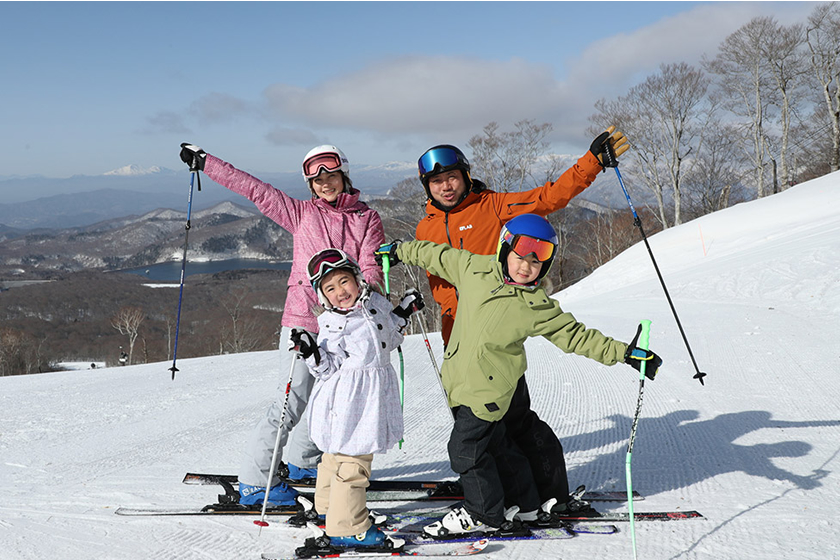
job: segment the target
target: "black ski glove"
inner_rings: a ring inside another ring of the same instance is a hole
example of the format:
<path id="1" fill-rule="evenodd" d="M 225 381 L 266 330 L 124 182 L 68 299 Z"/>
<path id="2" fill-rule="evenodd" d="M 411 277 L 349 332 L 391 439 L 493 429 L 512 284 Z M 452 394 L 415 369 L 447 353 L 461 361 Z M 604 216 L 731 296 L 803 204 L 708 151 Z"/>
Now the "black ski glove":
<path id="1" fill-rule="evenodd" d="M 289 351 L 297 351 L 305 359 L 314 356 L 316 365 L 320 365 L 320 354 L 315 336 L 303 329 L 293 328 L 290 334 L 289 345 Z"/>
<path id="2" fill-rule="evenodd" d="M 622 132 L 616 131 L 614 126 L 609 126 L 607 130 L 594 139 L 590 147 L 590 152 L 597 157 L 599 161 L 604 168 L 618 166 L 617 158 L 628 150 L 630 146 L 625 135 Z"/>
<path id="3" fill-rule="evenodd" d="M 378 265 L 382 266 L 385 255 L 389 258 L 389 262 L 391 266 L 397 265 L 401 262 L 396 253 L 398 247 L 402 242 L 399 240 L 395 240 L 390 243 L 381 245 L 380 248 L 374 251 L 375 260 Z"/>
<path id="4" fill-rule="evenodd" d="M 646 362 L 645 373 L 645 377 L 653 381 L 662 363 L 662 359 L 650 350 L 646 350 L 636 347 L 637 342 L 641 332 L 641 324 L 637 330 L 636 335 L 628 346 L 627 350 L 624 357 L 624 362 L 638 371 L 641 371 L 641 364 Z"/>
<path id="5" fill-rule="evenodd" d="M 413 288 L 409 288 L 402 297 L 398 305 L 394 308 L 393 313 L 399 317 L 407 321 L 412 314 L 423 309 L 425 306 L 421 293 L 417 290 Z"/>
<path id="6" fill-rule="evenodd" d="M 188 143 L 182 143 L 180 155 L 181 160 L 188 165 L 191 171 L 203 171 L 205 166 L 206 152 L 199 147 Z"/>

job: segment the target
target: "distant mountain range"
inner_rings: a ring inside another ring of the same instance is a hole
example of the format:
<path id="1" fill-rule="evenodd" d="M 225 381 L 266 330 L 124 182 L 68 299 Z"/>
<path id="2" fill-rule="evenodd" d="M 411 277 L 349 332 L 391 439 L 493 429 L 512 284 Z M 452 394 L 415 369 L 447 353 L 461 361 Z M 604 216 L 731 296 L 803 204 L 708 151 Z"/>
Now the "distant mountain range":
<path id="1" fill-rule="evenodd" d="M 12 235 L 0 228 L 0 276 L 16 277 L 22 275 L 42 276 L 57 272 L 72 272 L 93 268 L 111 270 L 143 266 L 154 263 L 181 259 L 187 212 L 167 209 L 157 209 L 139 216 L 129 216 L 103 221 L 82 227 L 42 229 L 34 231 L 17 231 Z M 248 258 L 286 260 L 291 258 L 291 235 L 255 210 L 229 202 L 220 202 L 211 208 L 192 212 L 189 242 L 190 260 L 221 260 L 227 258 Z"/>
<path id="2" fill-rule="evenodd" d="M 188 171 L 176 171 L 158 167 L 146 168 L 127 166 L 99 176 L 78 176 L 62 179 L 40 177 L 8 178 L 0 182 L 0 235 L 4 232 L 2 226 L 19 230 L 80 227 L 127 215 L 138 216 L 159 208 L 187 209 L 190 177 Z M 400 181 L 417 175 L 412 165 L 400 163 L 355 168 L 351 173 L 354 183 L 366 197 L 383 196 Z M 202 190 L 193 189 L 193 210 L 207 209 L 223 201 L 251 204 L 244 198 L 218 185 L 202 174 Z M 266 173 L 257 177 L 296 198 L 306 198 L 310 193 L 299 173 Z"/>
<path id="3" fill-rule="evenodd" d="M 186 212 L 188 199 L 190 174 L 185 170 L 179 171 L 158 167 L 144 168 L 134 165 L 129 165 L 98 176 L 75 176 L 63 179 L 39 177 L 17 177 L 0 179 L 0 237 L 10 238 L 19 235 L 24 231 L 43 228 L 54 229 L 82 227 L 125 216 L 139 216 L 164 207 Z M 402 180 L 416 178 L 416 165 L 409 162 L 390 162 L 382 165 L 353 167 L 351 177 L 366 200 L 383 197 Z M 221 202 L 230 201 L 245 205 L 251 205 L 244 198 L 220 186 L 201 174 L 202 190 L 193 189 L 192 211 L 210 208 Z M 616 207 L 624 203 L 621 193 L 610 174 L 601 174 L 594 184 L 580 198 L 605 206 Z M 308 198 L 310 194 L 299 172 L 254 174 L 260 179 L 296 198 Z M 564 156 L 570 166 L 576 158 Z"/>
<path id="4" fill-rule="evenodd" d="M 111 180 L 158 181 L 155 188 L 160 189 L 160 183 L 178 178 L 178 192 L 162 192 L 151 187 L 144 191 L 105 188 L 94 191 L 55 195 L 31 201 L 0 205 L 0 276 L 24 279 L 50 278 L 59 273 L 93 269 L 114 270 L 139 267 L 182 258 L 188 187 L 183 180 L 189 174 L 160 170 L 142 174 L 131 174 L 137 171 L 129 169 L 111 176 Z M 292 258 L 292 236 L 271 220 L 261 215 L 249 201 L 208 180 L 201 192 L 194 188 L 189 239 L 189 261 L 222 260 L 234 258 L 286 261 Z M 386 227 L 409 228 L 422 217 L 423 194 L 418 184 L 414 197 L 399 201 L 387 196 L 387 191 L 404 178 L 405 167 L 396 166 L 354 173 L 353 178 L 362 184 L 382 186 L 367 190 L 369 202 L 380 214 Z M 297 198 L 305 198 L 310 194 L 300 176 L 269 176 L 264 179 L 274 185 L 287 185 L 282 189 Z M 569 205 L 578 209 L 577 217 L 607 211 L 607 205 L 579 196 Z M 610 187 L 608 180 L 600 187 L 593 185 L 585 194 Z"/>

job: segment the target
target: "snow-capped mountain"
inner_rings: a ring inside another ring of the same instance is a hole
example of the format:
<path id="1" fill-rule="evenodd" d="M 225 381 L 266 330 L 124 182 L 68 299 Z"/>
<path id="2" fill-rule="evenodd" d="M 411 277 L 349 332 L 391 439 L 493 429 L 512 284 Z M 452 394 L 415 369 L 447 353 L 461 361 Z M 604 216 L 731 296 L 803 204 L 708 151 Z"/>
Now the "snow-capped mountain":
<path id="1" fill-rule="evenodd" d="M 138 165 L 130 164 L 104 173 L 105 176 L 137 176 L 154 174 L 163 171 L 162 167 L 156 166 L 146 167 L 142 167 Z"/>

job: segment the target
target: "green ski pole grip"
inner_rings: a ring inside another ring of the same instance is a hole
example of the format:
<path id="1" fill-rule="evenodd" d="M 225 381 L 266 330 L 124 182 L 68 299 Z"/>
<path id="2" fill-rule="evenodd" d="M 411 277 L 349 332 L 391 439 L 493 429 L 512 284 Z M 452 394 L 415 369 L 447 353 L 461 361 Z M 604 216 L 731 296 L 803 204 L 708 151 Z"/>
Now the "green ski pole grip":
<path id="1" fill-rule="evenodd" d="M 383 255 L 382 260 L 382 266 L 384 277 L 386 295 L 390 295 L 389 277 L 390 263 L 390 259 L 388 255 Z"/>
<path id="2" fill-rule="evenodd" d="M 641 320 L 640 323 L 642 328 L 638 343 L 640 349 L 649 350 L 649 345 L 651 321 L 649 320 Z M 644 379 L 646 370 L 646 361 L 641 361 L 640 374 L 640 379 Z"/>

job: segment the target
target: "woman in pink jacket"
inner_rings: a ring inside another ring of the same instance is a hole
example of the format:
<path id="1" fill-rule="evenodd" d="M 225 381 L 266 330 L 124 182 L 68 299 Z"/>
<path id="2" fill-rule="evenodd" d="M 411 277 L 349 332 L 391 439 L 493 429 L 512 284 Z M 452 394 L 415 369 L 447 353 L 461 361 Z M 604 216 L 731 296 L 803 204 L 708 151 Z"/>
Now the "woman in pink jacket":
<path id="1" fill-rule="evenodd" d="M 353 187 L 349 175 L 349 162 L 341 150 L 331 145 L 318 146 L 306 154 L 302 165 L 304 178 L 312 193 L 310 200 L 297 200 L 193 145 L 184 143 L 180 157 L 193 170 L 201 170 L 214 181 L 254 202 L 259 211 L 293 235 L 293 260 L 283 314 L 280 349 L 286 350 L 291 329 L 296 328 L 318 333 L 318 322 L 313 312 L 320 304 L 308 281 L 306 266 L 312 255 L 326 248 L 340 248 L 358 262 L 365 280 L 374 287 L 383 285 L 383 272 L 375 262 L 373 253 L 385 240 L 380 216 L 359 199 L 360 192 Z M 238 475 L 241 505 L 263 505 L 275 442 L 280 429 L 280 447 L 285 446 L 293 427 L 300 423 L 285 451 L 291 478 L 314 478 L 321 451 L 311 442 L 304 413 L 314 381 L 304 361 L 297 359 L 295 363 L 284 423 L 280 425 L 287 379 L 281 379 L 276 398 L 251 435 Z M 268 498 L 268 506 L 294 505 L 297 492 L 278 479 L 272 472 L 271 487 Z M 294 355 L 281 350 L 281 372 L 289 372 Z"/>

